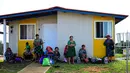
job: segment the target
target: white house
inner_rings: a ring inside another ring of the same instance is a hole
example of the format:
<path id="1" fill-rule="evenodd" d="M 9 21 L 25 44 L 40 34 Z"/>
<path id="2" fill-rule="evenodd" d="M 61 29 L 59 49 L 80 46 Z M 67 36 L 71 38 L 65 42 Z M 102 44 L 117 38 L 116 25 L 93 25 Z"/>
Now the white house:
<path id="1" fill-rule="evenodd" d="M 63 54 L 63 50 L 69 39 L 69 35 L 73 35 L 77 45 L 76 46 L 76 52 L 78 52 L 81 47 L 82 44 L 85 44 L 87 49 L 87 52 L 88 56 L 92 56 L 101 57 L 105 56 L 105 48 L 103 44 L 106 35 L 109 34 L 114 41 L 115 39 L 115 25 L 127 17 L 127 15 L 114 14 L 108 13 L 99 12 L 87 11 L 80 10 L 70 9 L 59 7 L 54 7 L 50 8 L 41 10 L 31 11 L 26 12 L 18 13 L 3 15 L 0 16 L 0 22 L 4 24 L 4 26 L 7 25 L 9 25 L 9 46 L 12 48 L 13 52 L 18 53 L 19 56 L 22 56 L 23 53 L 25 48 L 25 43 L 28 41 L 33 49 L 33 41 L 35 37 L 35 34 L 38 33 L 45 43 L 44 44 L 44 48 L 46 48 L 46 46 L 50 46 L 53 48 L 57 46 L 59 47 L 61 55 Z M 4 32 L 6 32 L 6 27 L 4 27 Z M 6 44 L 4 44 L 4 49 L 6 49 Z M 5 41 L 7 40 L 4 38 L 4 42 Z M 6 34 L 3 36 L 6 37 Z"/>

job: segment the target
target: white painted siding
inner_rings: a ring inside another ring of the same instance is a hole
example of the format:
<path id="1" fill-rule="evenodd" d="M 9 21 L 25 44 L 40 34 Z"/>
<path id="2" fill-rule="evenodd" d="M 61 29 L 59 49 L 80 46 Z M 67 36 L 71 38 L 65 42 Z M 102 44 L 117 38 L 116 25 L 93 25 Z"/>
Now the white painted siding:
<path id="1" fill-rule="evenodd" d="M 79 14 L 72 13 L 68 13 L 58 12 L 58 17 L 57 17 L 58 19 L 57 26 L 58 42 L 58 47 L 60 48 L 60 52 L 62 56 L 63 54 L 63 50 L 69 39 L 70 34 L 71 35 L 74 36 L 74 39 L 76 43 L 76 53 L 78 56 L 78 52 L 81 47 L 82 44 L 85 44 L 87 49 L 87 55 L 90 56 L 88 57 L 93 56 L 93 39 L 92 24 L 92 16 Z"/>
<path id="2" fill-rule="evenodd" d="M 12 49 L 13 53 L 18 53 L 18 23 L 16 22 L 11 22 L 9 25 L 9 47 Z M 10 26 L 13 26 L 13 33 L 10 33 L 10 29 L 11 31 Z"/>
<path id="3" fill-rule="evenodd" d="M 37 18 L 38 31 L 39 34 L 43 31 L 39 32 L 41 31 L 38 29 L 43 29 L 41 28 L 43 24 L 57 24 L 57 16 L 55 15 L 49 15 L 51 16 L 46 16 Z"/>
<path id="4" fill-rule="evenodd" d="M 44 40 L 44 33 L 45 35 L 44 30 L 44 24 L 48 24 L 46 25 L 52 24 L 57 25 L 57 15 L 51 15 L 49 16 L 40 17 L 37 19 L 38 31 L 39 35 L 40 33 L 40 37 L 44 42 L 45 38 Z M 44 49 L 46 48 L 45 46 Z M 47 42 L 46 40 L 45 42 Z M 39 29 L 40 29 L 40 30 L 39 31 Z M 53 38 L 53 37 L 52 36 L 52 38 Z M 57 42 L 57 41 L 56 40 L 56 42 Z"/>

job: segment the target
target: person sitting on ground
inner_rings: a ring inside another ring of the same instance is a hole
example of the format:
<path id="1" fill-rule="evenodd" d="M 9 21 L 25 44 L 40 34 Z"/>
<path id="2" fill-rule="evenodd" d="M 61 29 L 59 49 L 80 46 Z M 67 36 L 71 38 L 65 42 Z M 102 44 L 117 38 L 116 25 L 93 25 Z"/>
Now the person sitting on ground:
<path id="1" fill-rule="evenodd" d="M 23 53 L 24 59 L 32 59 L 33 57 L 33 56 L 30 49 L 31 49 L 29 44 L 30 43 L 26 42 L 26 46 L 24 54 Z"/>
<path id="2" fill-rule="evenodd" d="M 14 58 L 14 55 L 11 49 L 11 48 L 8 47 L 6 50 L 5 55 L 7 62 L 13 62 Z"/>
<path id="3" fill-rule="evenodd" d="M 50 57 L 51 58 L 53 58 L 54 54 L 53 49 L 49 46 L 47 46 L 46 49 L 46 55 Z"/>
<path id="4" fill-rule="evenodd" d="M 54 55 L 54 59 L 55 61 L 59 61 L 60 60 L 60 56 L 59 49 L 58 47 L 55 47 Z"/>
<path id="5" fill-rule="evenodd" d="M 79 51 L 79 55 L 81 62 L 87 63 L 88 62 L 87 53 L 85 47 L 85 45 L 82 45 L 82 47 Z"/>
<path id="6" fill-rule="evenodd" d="M 49 46 L 47 46 L 46 51 L 47 49 L 47 54 L 54 54 L 53 49 Z"/>
<path id="7" fill-rule="evenodd" d="M 67 62 L 67 57 L 68 45 L 66 45 L 64 49 L 64 61 Z"/>

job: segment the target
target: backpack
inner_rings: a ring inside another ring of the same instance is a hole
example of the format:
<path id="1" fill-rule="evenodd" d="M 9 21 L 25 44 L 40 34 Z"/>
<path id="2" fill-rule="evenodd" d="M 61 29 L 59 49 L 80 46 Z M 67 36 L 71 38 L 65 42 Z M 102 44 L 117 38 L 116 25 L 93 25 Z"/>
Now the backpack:
<path id="1" fill-rule="evenodd" d="M 91 63 L 95 64 L 97 61 L 97 59 L 95 58 L 91 58 Z"/>
<path id="2" fill-rule="evenodd" d="M 102 60 L 103 64 L 108 64 L 108 57 L 103 57 Z"/>

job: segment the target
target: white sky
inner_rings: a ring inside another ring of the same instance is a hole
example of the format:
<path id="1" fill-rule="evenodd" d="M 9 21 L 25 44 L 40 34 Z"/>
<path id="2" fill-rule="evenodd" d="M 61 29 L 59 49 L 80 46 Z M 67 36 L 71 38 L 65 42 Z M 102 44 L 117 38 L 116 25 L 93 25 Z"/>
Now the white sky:
<path id="1" fill-rule="evenodd" d="M 130 15 L 130 1 L 128 0 L 0 0 L 0 15 L 4 14 L 8 14 L 13 13 L 26 11 L 35 10 L 47 8 L 55 6 L 60 6 L 62 7 L 75 9 L 86 10 L 94 11 L 103 12 L 111 13 L 122 14 Z M 130 31 L 130 24 L 129 20 L 130 22 L 130 17 L 127 18 L 116 25 L 116 33 L 119 32 L 126 32 L 127 30 Z M 0 27 L 0 31 L 3 30 L 1 26 Z M 1 35 L 0 38 L 2 38 Z"/>

